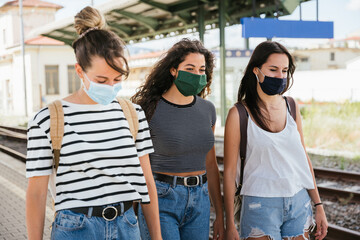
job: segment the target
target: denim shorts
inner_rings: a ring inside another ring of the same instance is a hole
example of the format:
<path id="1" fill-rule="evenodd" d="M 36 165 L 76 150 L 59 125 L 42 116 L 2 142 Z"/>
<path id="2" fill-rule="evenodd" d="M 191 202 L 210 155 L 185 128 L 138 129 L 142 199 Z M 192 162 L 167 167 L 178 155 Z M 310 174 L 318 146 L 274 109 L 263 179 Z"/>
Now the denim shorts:
<path id="1" fill-rule="evenodd" d="M 161 232 L 163 240 L 209 240 L 210 203 L 207 182 L 194 187 L 189 187 L 181 185 L 175 185 L 155 180 L 158 197 L 161 229 Z M 150 237 L 142 210 L 140 206 L 138 214 L 139 223 L 142 240 L 150 240 Z"/>
<path id="2" fill-rule="evenodd" d="M 299 236 L 303 236 L 304 233 L 311 231 L 314 226 L 314 223 L 311 204 L 311 200 L 306 189 L 303 189 L 292 197 L 263 197 L 243 196 L 242 206 L 240 220 L 240 238 L 245 239 L 250 237 L 257 238 L 255 237 L 268 236 L 274 240 L 279 240 Z"/>
<path id="3" fill-rule="evenodd" d="M 117 217 L 112 221 L 107 221 L 101 217 L 88 216 L 84 214 L 75 212 L 68 210 L 59 210 L 52 225 L 51 240 L 79 240 L 83 239 L 90 240 L 98 240 L 102 239 L 107 240 L 127 240 L 129 239 L 140 240 L 140 233 L 136 216 L 132 207 L 124 213 Z"/>

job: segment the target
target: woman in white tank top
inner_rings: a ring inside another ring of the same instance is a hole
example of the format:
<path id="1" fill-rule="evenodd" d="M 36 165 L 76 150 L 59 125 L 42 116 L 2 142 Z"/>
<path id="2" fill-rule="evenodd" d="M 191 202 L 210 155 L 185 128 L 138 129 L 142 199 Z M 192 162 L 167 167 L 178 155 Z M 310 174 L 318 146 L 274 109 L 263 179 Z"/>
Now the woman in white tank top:
<path id="1" fill-rule="evenodd" d="M 314 225 L 312 214 L 311 200 L 315 206 L 316 239 L 322 240 L 326 235 L 328 224 L 316 185 L 311 162 L 305 150 L 299 106 L 296 105 L 296 120 L 292 118 L 286 100 L 282 95 L 291 87 L 295 68 L 292 57 L 284 46 L 276 42 L 266 41 L 257 46 L 253 53 L 241 82 L 238 95 L 238 102 L 244 105 L 248 114 L 246 157 L 244 170 L 243 183 L 241 191 L 242 199 L 242 206 L 240 220 L 240 233 L 237 232 L 234 222 L 234 201 L 236 173 L 240 142 L 240 124 L 238 111 L 235 106 L 230 109 L 227 119 L 225 129 L 224 158 L 224 187 L 226 218 L 226 239 L 302 239 L 309 239 L 309 234 Z"/>

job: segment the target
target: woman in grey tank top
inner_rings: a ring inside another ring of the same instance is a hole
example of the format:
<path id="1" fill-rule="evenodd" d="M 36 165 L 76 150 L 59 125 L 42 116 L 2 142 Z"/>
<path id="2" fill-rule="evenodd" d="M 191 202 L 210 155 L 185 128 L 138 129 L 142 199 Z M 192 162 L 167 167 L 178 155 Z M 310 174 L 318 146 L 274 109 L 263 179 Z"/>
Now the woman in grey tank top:
<path id="1" fill-rule="evenodd" d="M 237 105 L 230 109 L 225 126 L 224 157 L 224 194 L 226 214 L 226 233 L 227 239 L 253 239 L 262 240 L 273 239 L 277 240 L 286 239 L 310 239 L 309 235 L 314 227 L 311 200 L 316 208 L 315 216 L 316 228 L 315 239 L 321 240 L 326 236 L 328 224 L 316 185 L 311 162 L 306 152 L 302 131 L 301 118 L 299 108 L 291 98 L 282 96 L 292 85 L 292 79 L 295 67 L 292 57 L 286 48 L 277 42 L 266 41 L 256 47 L 250 59 L 241 82 L 239 89 Z M 240 233 L 238 233 L 234 224 L 234 186 L 236 175 L 240 141 L 245 141 L 247 146 L 240 151 L 246 152 L 241 190 L 242 202 L 240 221 Z M 244 114 L 239 116 L 243 105 L 249 117 Z M 291 107 L 286 100 L 293 103 Z"/>
<path id="2" fill-rule="evenodd" d="M 209 239 L 210 197 L 215 208 L 216 214 L 216 219 L 214 223 L 214 239 L 223 239 L 224 233 L 222 202 L 220 188 L 219 172 L 216 160 L 214 144 L 214 131 L 216 119 L 216 113 L 214 105 L 203 98 L 210 93 L 210 87 L 214 65 L 214 55 L 204 47 L 200 41 L 195 40 L 183 39 L 172 47 L 155 65 L 141 88 L 132 98 L 133 102 L 139 104 L 145 112 L 149 125 L 155 152 L 150 155 L 150 161 L 155 180 L 158 195 L 162 237 L 166 239 L 190 239 L 205 240 Z M 138 214 L 142 239 L 150 239 L 144 217 L 140 208 Z"/>

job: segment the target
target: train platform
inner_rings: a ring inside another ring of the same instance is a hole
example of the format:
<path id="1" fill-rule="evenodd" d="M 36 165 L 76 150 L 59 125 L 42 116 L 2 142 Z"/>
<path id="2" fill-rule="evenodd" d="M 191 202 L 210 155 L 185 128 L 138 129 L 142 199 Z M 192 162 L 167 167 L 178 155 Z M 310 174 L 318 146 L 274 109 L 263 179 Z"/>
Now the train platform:
<path id="1" fill-rule="evenodd" d="M 25 175 L 25 163 L 22 162 L 0 151 L 0 240 L 16 240 L 27 239 L 26 223 L 25 216 L 25 205 L 27 182 Z M 50 228 L 53 216 L 53 212 L 48 193 L 48 200 L 46 209 L 46 213 L 44 233 L 43 239 L 50 239 Z"/>

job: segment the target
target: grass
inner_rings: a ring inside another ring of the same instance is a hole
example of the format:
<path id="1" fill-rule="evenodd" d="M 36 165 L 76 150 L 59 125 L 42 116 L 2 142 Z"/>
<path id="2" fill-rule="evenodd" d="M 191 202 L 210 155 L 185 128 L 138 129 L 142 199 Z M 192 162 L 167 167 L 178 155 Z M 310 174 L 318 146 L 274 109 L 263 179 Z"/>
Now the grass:
<path id="1" fill-rule="evenodd" d="M 354 103 L 346 102 L 344 103 L 314 103 L 304 104 L 301 108 L 301 113 L 303 120 L 303 130 L 306 146 L 312 148 L 316 148 L 340 151 L 348 151 L 357 154 L 356 159 L 360 160 L 360 103 Z"/>

